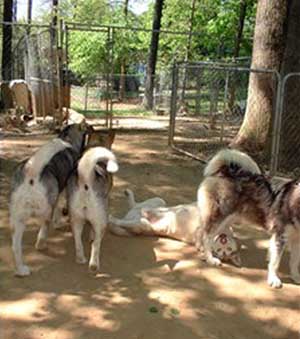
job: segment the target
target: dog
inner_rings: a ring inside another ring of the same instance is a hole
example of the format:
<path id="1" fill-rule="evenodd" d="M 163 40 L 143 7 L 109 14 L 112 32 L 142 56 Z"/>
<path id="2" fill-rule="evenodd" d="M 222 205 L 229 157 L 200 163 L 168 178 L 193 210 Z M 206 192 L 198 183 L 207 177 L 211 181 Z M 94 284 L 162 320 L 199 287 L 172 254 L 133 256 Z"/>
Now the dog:
<path id="1" fill-rule="evenodd" d="M 199 235 L 202 239 L 205 255 L 209 264 L 220 265 L 220 260 L 214 256 L 209 245 L 211 239 L 235 221 L 242 223 L 246 222 L 258 225 L 272 234 L 269 247 L 270 258 L 268 266 L 268 282 L 271 287 L 277 288 L 283 286 L 277 274 L 281 256 L 287 244 L 291 252 L 290 262 L 291 276 L 296 283 L 300 282 L 299 275 L 300 252 L 299 248 L 300 216 L 298 209 L 300 205 L 300 192 L 298 186 L 298 181 L 292 181 L 283 185 L 278 189 L 274 189 L 269 178 L 263 174 L 253 159 L 245 153 L 231 149 L 224 149 L 217 153 L 208 163 L 204 171 L 204 179 L 200 184 L 197 194 L 197 202 L 201 210 L 201 221 L 203 225 L 203 233 Z"/>
<path id="2" fill-rule="evenodd" d="M 88 138 L 84 150 L 85 151 L 92 147 L 100 146 L 111 150 L 116 134 L 115 130 L 111 129 L 105 130 L 101 129 L 97 131 L 93 126 L 89 125 L 88 128 Z M 59 197 L 59 201 L 55 209 L 52 224 L 54 229 L 59 230 L 65 228 L 69 221 L 67 203 L 67 194 L 65 189 Z M 112 176 L 110 176 L 110 179 L 113 180 Z"/>
<path id="3" fill-rule="evenodd" d="M 163 199 L 156 197 L 137 203 L 131 190 L 128 189 L 124 192 L 127 199 L 130 211 L 121 219 L 110 216 L 109 220 L 110 224 L 109 228 L 112 233 L 122 236 L 139 235 L 162 236 L 173 238 L 187 243 L 196 245 L 198 250 L 202 250 L 202 244 L 196 242 L 200 237 L 195 236 L 203 230 L 200 223 L 200 211 L 196 203 L 187 204 L 170 207 L 166 207 L 166 203 Z M 227 229 L 223 233 L 216 235 L 210 244 L 212 251 L 223 261 L 230 261 L 237 266 L 241 266 L 241 260 L 238 243 L 234 237 L 231 229 Z"/>
<path id="4" fill-rule="evenodd" d="M 278 275 L 278 270 L 281 258 L 285 248 L 287 248 L 290 253 L 289 268 L 290 266 L 290 274 L 293 281 L 300 284 L 300 274 L 299 270 L 300 266 L 300 180 L 291 180 L 283 185 L 275 194 L 274 202 L 271 207 L 268 219 L 268 229 L 272 234 L 270 241 L 269 250 L 268 279 L 269 285 L 275 288 L 279 288 L 282 287 L 282 283 Z"/>
<path id="5" fill-rule="evenodd" d="M 89 222 L 92 228 L 93 238 L 91 246 L 91 251 L 89 263 L 89 268 L 92 273 L 98 272 L 100 268 L 100 259 L 99 261 L 101 243 L 108 223 L 108 200 L 110 191 L 112 187 L 112 174 L 118 171 L 118 164 L 115 155 L 109 150 L 103 147 L 90 147 L 83 155 L 79 161 L 76 170 L 68 181 L 67 188 L 67 197 L 68 209 L 75 243 L 76 257 L 76 262 L 83 265 L 87 261 L 84 253 L 82 241 L 82 233 L 85 223 Z"/>
<path id="6" fill-rule="evenodd" d="M 35 247 L 39 250 L 45 249 L 47 245 L 46 241 L 48 230 L 59 195 L 63 190 L 72 171 L 84 148 L 87 135 L 86 130 L 81 124 L 74 124 L 64 128 L 58 137 L 47 143 L 43 146 L 27 160 L 23 161 L 16 170 L 12 178 L 11 189 L 9 212 L 12 232 L 12 247 L 14 255 L 17 276 L 26 276 L 30 274 L 30 268 L 23 263 L 22 252 L 22 239 L 25 228 L 25 224 L 31 216 L 35 216 L 41 219 L 41 226 L 38 235 Z"/>

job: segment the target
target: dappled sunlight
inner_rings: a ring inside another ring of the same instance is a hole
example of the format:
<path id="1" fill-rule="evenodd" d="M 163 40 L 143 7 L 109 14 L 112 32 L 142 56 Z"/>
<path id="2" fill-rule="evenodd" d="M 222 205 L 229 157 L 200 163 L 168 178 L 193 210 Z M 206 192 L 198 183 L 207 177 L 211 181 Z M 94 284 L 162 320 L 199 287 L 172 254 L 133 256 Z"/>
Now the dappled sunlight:
<path id="1" fill-rule="evenodd" d="M 268 244 L 268 235 L 252 226 L 238 225 L 234 228 L 243 245 L 242 250 L 243 269 L 225 264 L 220 268 L 207 266 L 194 246 L 170 239 L 155 237 L 118 237 L 107 232 L 102 242 L 101 257 L 101 270 L 97 275 L 89 274 L 88 265 L 78 265 L 75 261 L 74 243 L 70 229 L 50 230 L 47 250 L 39 253 L 34 247 L 38 229 L 38 222 L 27 227 L 23 237 L 24 261 L 32 268 L 32 274 L 23 280 L 13 277 L 13 265 L 7 206 L 2 204 L 0 208 L 1 225 L 0 240 L 1 299 L 0 303 L 1 339 L 81 339 L 85 338 L 126 339 L 183 339 L 203 338 L 208 339 L 234 338 L 273 339 L 294 338 L 299 331 L 299 288 L 284 275 L 284 289 L 274 290 L 267 286 L 266 256 Z M 120 168 L 114 178 L 114 187 L 111 195 L 110 212 L 117 216 L 124 215 L 128 208 L 123 191 L 128 187 L 135 191 L 137 202 L 155 196 L 161 196 L 170 205 L 193 202 L 196 198 L 196 191 L 201 178 L 203 165 L 181 156 L 176 157 L 167 149 L 167 133 L 127 133 L 118 134 L 113 148 L 116 152 Z M 14 149 L 18 148 L 17 160 L 29 154 L 49 137 L 26 137 L 23 144 L 20 139 L 14 138 L 6 144 L 6 155 L 9 161 L 4 171 L 5 182 L 3 200 L 7 201 L 11 170 L 16 163 Z M 83 236 L 86 255 L 90 253 L 87 227 Z M 288 271 L 284 257 L 280 273 Z"/>
<path id="2" fill-rule="evenodd" d="M 201 270 L 201 276 L 204 277 L 213 285 L 218 283 L 218 291 L 224 296 L 228 296 L 233 295 L 237 298 L 245 297 L 250 299 L 257 298 L 264 300 L 271 300 L 273 297 L 273 290 L 269 288 L 266 283 L 266 274 L 259 274 L 259 279 L 263 284 L 263 288 L 258 288 L 257 284 L 253 283 L 252 279 L 249 279 L 249 276 L 253 275 L 257 280 L 257 272 L 247 272 L 247 269 L 243 268 L 239 269 L 238 268 L 239 274 L 232 274 L 232 271 L 226 271 L 220 268 L 208 268 Z M 245 291 L 247 291 L 246 296 Z"/>
<path id="3" fill-rule="evenodd" d="M 58 312 L 66 313 L 70 316 L 76 321 L 78 321 L 85 326 L 89 326 L 100 329 L 115 330 L 119 328 L 119 322 L 112 319 L 108 319 L 109 312 L 105 310 L 105 302 L 103 299 L 103 303 L 99 303 L 95 304 L 92 297 L 88 304 L 84 298 L 80 296 L 68 295 L 61 295 L 56 299 L 55 303 L 55 307 Z"/>
<path id="4" fill-rule="evenodd" d="M 31 326 L 29 330 L 29 331 L 24 330 L 24 338 L 37 339 L 43 338 L 52 339 L 58 339 L 56 338 L 63 339 L 74 339 L 74 333 L 72 328 L 68 330 L 69 329 L 57 328 L 53 328 L 50 326 L 43 326 L 35 327 Z"/>
<path id="5" fill-rule="evenodd" d="M 26 299 L 10 302 L 0 302 L 0 314 L 1 318 L 5 319 L 14 320 L 20 320 L 30 322 L 41 322 L 52 317 L 51 313 L 45 309 L 52 297 L 50 294 L 35 292 L 37 293 L 32 293 L 26 296 Z"/>

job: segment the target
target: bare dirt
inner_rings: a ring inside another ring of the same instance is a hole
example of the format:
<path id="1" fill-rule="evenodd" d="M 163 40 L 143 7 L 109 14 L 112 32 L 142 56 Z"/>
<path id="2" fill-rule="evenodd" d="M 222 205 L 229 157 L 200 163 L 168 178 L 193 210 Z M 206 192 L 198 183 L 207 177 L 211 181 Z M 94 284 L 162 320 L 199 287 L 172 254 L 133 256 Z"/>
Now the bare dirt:
<path id="1" fill-rule="evenodd" d="M 78 339 L 102 338 L 113 339 L 188 339 L 193 338 L 218 339 L 265 338 L 300 339 L 300 288 L 289 280 L 286 256 L 282 262 L 280 274 L 284 282 L 283 289 L 273 290 L 266 284 L 266 271 L 267 235 L 251 227 L 238 227 L 237 231 L 242 242 L 243 269 L 227 265 L 217 268 L 210 267 L 200 260 L 194 247 L 170 239 L 146 237 L 122 238 L 107 233 L 104 239 L 101 256 L 101 273 L 96 276 L 89 275 L 87 265 L 82 266 L 75 263 L 72 235 L 68 229 L 50 231 L 48 251 L 39 252 L 34 249 L 38 226 L 30 225 L 26 230 L 23 242 L 25 260 L 32 268 L 33 274 L 26 278 L 14 278 L 7 205 L 9 182 L 12 171 L 17 162 L 29 155 L 49 138 L 48 136 L 10 137 L 1 142 L 0 272 L 0 339 L 7 339 Z M 121 216 L 126 212 L 126 205 L 123 199 L 123 191 L 127 186 L 134 190 L 139 200 L 159 195 L 171 205 L 190 202 L 196 199 L 197 187 L 201 179 L 202 165 L 196 161 L 173 154 L 167 148 L 167 134 L 161 131 L 136 133 L 118 133 L 114 146 L 121 168 L 115 177 L 111 201 L 111 213 Z M 85 243 L 88 251 L 87 239 Z"/>

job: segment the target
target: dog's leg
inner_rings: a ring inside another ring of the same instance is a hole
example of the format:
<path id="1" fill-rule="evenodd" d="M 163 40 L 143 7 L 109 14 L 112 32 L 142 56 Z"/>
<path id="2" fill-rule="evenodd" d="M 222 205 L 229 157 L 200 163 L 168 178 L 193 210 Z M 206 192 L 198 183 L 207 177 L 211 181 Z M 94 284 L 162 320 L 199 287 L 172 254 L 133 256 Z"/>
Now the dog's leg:
<path id="1" fill-rule="evenodd" d="M 213 256 L 211 248 L 211 245 L 213 237 L 212 235 L 207 233 L 208 232 L 203 232 L 202 239 L 203 248 L 204 252 L 205 258 L 208 264 L 215 266 L 221 266 L 221 261 L 220 259 Z M 197 242 L 198 244 L 198 241 Z"/>
<path id="2" fill-rule="evenodd" d="M 51 218 L 48 218 L 42 222 L 42 226 L 40 228 L 35 246 L 36 249 L 39 250 L 45 250 L 47 247 L 47 239 L 49 227 L 51 222 Z"/>
<path id="3" fill-rule="evenodd" d="M 290 272 L 292 280 L 297 283 L 300 284 L 300 274 L 299 270 L 300 264 L 300 246 L 299 239 L 296 239 L 291 241 L 290 250 L 290 262 L 289 260 L 290 268 Z"/>
<path id="4" fill-rule="evenodd" d="M 63 190 L 61 194 L 59 195 L 58 200 L 54 208 L 53 216 L 52 221 L 52 225 L 54 229 L 58 230 L 63 228 L 64 227 L 64 223 L 63 225 L 62 221 L 64 217 L 64 216 L 68 214 L 67 201 L 66 203 L 67 197 L 66 190 Z"/>
<path id="5" fill-rule="evenodd" d="M 99 224 L 97 225 L 93 224 L 94 235 L 95 235 L 94 239 L 91 245 L 91 252 L 89 264 L 89 268 L 92 273 L 97 273 L 95 272 L 99 271 L 100 265 L 100 258 L 99 260 L 100 255 L 101 243 L 105 232 L 106 226 Z"/>
<path id="6" fill-rule="evenodd" d="M 280 279 L 277 274 L 277 273 L 282 255 L 285 247 L 285 240 L 283 235 L 279 235 L 275 232 L 270 239 L 269 251 L 270 259 L 268 267 L 268 284 L 272 287 L 276 288 L 280 288 L 282 285 L 282 283 Z"/>
<path id="7" fill-rule="evenodd" d="M 80 219 L 76 219 L 76 221 L 73 219 L 71 223 L 72 225 L 73 232 L 75 244 L 76 256 L 76 262 L 79 264 L 85 264 L 87 261 L 86 256 L 85 258 L 84 251 L 82 241 L 82 233 L 84 226 L 84 221 Z"/>
<path id="8" fill-rule="evenodd" d="M 24 265 L 22 255 L 22 241 L 23 235 L 25 228 L 25 224 L 19 220 L 14 219 L 16 220 L 11 220 L 11 224 L 13 228 L 12 241 L 12 248 L 14 255 L 15 262 L 16 268 L 16 275 L 19 276 L 26 276 L 30 274 L 30 270 L 28 266 Z"/>

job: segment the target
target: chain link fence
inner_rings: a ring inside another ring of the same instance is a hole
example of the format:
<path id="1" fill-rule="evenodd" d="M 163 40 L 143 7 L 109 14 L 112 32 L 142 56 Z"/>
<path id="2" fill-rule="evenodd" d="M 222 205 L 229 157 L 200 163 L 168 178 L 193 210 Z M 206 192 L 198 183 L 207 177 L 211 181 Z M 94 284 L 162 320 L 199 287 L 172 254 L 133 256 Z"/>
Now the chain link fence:
<path id="1" fill-rule="evenodd" d="M 178 63 L 174 65 L 173 72 L 172 97 L 170 115 L 169 144 L 176 150 L 204 162 L 220 148 L 230 145 L 236 136 L 242 124 L 248 104 L 255 114 L 257 106 L 261 104 L 258 98 L 248 97 L 248 88 L 250 75 L 255 73 L 255 78 L 267 80 L 276 91 L 279 83 L 277 73 L 269 70 L 255 70 L 245 67 L 212 63 Z M 271 146 L 265 150 L 262 161 L 267 168 L 271 158 Z M 276 94 L 273 105 L 275 116 L 276 104 Z"/>
<path id="2" fill-rule="evenodd" d="M 61 76 L 60 71 L 58 42 L 59 38 L 58 31 L 49 25 L 32 25 L 13 23 L 2 23 L 3 36 L 1 56 L 1 107 L 2 113 L 10 115 L 6 120 L 6 122 L 16 126 L 21 124 L 20 116 L 26 115 L 28 120 L 30 116 L 43 121 L 47 118 L 55 124 L 55 120 L 61 120 L 61 107 L 63 106 L 61 90 Z"/>
<path id="3" fill-rule="evenodd" d="M 300 173 L 300 136 L 299 132 L 300 124 L 299 96 L 300 90 L 300 73 L 289 73 L 283 77 L 280 85 L 278 98 L 279 104 L 279 108 L 274 127 L 276 138 L 274 150 L 274 171 L 282 176 L 299 177 Z"/>

